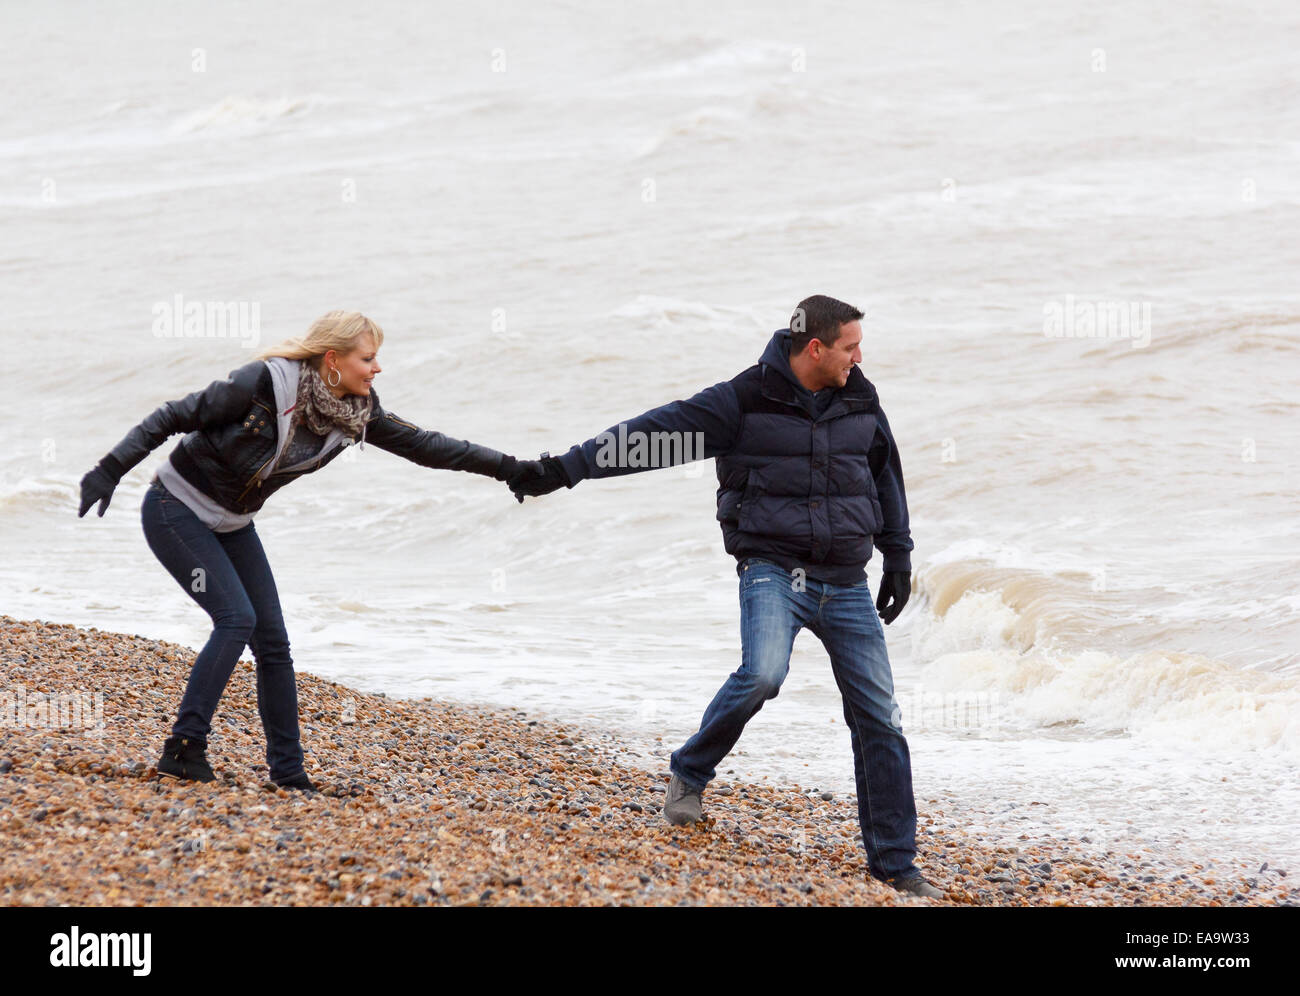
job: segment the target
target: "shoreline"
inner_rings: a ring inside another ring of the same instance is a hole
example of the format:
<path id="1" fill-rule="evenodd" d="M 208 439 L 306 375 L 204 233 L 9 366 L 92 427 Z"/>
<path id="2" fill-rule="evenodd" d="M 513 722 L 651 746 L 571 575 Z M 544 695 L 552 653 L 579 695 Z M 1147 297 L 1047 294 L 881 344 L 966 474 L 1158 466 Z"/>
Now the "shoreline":
<path id="1" fill-rule="evenodd" d="M 960 801 L 918 801 L 917 866 L 945 896 L 944 901 L 909 898 L 870 878 L 859 842 L 854 797 L 786 785 L 716 780 L 704 794 L 706 822 L 693 828 L 670 827 L 659 813 L 667 777 L 646 769 L 641 753 L 611 733 L 526 712 L 366 693 L 298 670 L 299 705 L 307 772 L 323 791 L 311 797 L 268 786 L 252 661 L 240 660 L 214 719 L 208 755 L 218 781 L 205 785 L 160 778 L 153 768 L 182 692 L 195 651 L 148 637 L 0 616 L 0 693 L 24 696 L 31 721 L 13 726 L 14 707 L 0 717 L 0 903 L 7 905 L 1036 905 L 1176 906 L 1277 905 L 1291 901 L 1284 871 L 1211 868 L 1142 851 L 1103 854 L 1074 839 L 1023 837 L 1021 847 L 985 843 L 962 825 Z M 64 725 L 40 707 L 44 692 L 84 704 L 78 725 L 89 726 L 100 695 L 101 729 Z"/>

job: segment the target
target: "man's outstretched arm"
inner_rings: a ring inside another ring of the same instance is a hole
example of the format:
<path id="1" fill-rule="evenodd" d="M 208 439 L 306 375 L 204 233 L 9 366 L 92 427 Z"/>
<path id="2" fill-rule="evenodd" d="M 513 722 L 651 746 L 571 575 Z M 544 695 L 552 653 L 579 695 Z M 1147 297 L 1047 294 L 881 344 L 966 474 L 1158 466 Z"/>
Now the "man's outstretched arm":
<path id="1" fill-rule="evenodd" d="M 726 380 L 705 389 L 690 398 L 674 401 L 615 425 L 557 457 L 543 458 L 544 475 L 519 475 L 508 483 L 517 496 L 547 494 L 561 487 L 574 487 L 580 480 L 630 474 L 712 457 L 729 452 L 739 433 L 741 417 L 739 401 L 732 383 Z"/>

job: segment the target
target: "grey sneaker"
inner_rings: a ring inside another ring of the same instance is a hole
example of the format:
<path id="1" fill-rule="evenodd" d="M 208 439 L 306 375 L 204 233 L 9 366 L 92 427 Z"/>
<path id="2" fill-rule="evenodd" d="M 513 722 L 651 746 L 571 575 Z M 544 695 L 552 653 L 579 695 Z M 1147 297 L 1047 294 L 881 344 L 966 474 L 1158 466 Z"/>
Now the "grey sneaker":
<path id="1" fill-rule="evenodd" d="M 700 790 L 693 789 L 673 773 L 667 789 L 663 814 L 669 823 L 677 826 L 695 823 L 703 818 Z"/>
<path id="2" fill-rule="evenodd" d="M 940 899 L 944 898 L 944 893 L 932 885 L 921 875 L 917 874 L 903 879 L 891 879 L 885 880 L 898 891 L 905 894 L 928 898 Z"/>

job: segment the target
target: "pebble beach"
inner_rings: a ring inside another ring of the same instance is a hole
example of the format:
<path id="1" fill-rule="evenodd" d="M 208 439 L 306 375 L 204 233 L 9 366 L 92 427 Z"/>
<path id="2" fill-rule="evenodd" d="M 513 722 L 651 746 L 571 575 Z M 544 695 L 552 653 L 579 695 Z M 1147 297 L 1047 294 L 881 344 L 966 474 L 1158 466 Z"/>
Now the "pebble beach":
<path id="1" fill-rule="evenodd" d="M 1080 840 L 1023 838 L 1018 846 L 990 845 L 967 831 L 960 798 L 918 798 L 918 867 L 946 895 L 942 901 L 907 897 L 870 878 L 858 836 L 854 799 L 803 786 L 714 782 L 704 794 L 706 821 L 691 828 L 671 828 L 659 814 L 667 778 L 613 734 L 518 711 L 372 695 L 298 671 L 299 702 L 307 772 L 322 791 L 305 795 L 269 784 L 251 660 L 240 661 L 217 712 L 207 752 L 218 781 L 198 784 L 160 777 L 154 767 L 195 656 L 189 648 L 140 636 L 0 616 L 0 904 L 9 905 L 131 906 L 136 905 L 764 905 L 1225 906 L 1291 904 L 1286 870 L 1226 861 L 1212 867 L 1146 851 L 1101 851 Z"/>

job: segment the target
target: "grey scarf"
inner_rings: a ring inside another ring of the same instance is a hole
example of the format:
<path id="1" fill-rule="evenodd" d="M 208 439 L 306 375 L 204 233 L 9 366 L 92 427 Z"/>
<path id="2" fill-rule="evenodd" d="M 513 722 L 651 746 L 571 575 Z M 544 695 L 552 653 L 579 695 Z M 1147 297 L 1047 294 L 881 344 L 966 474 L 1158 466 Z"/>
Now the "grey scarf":
<path id="1" fill-rule="evenodd" d="M 354 439 L 359 436 L 370 415 L 372 403 L 369 395 L 364 399 L 355 395 L 349 395 L 339 398 L 334 395 L 311 363 L 304 361 L 300 364 L 300 372 L 295 409 L 293 415 L 293 424 L 305 423 L 312 432 L 324 436 L 337 426 L 344 434 Z"/>

